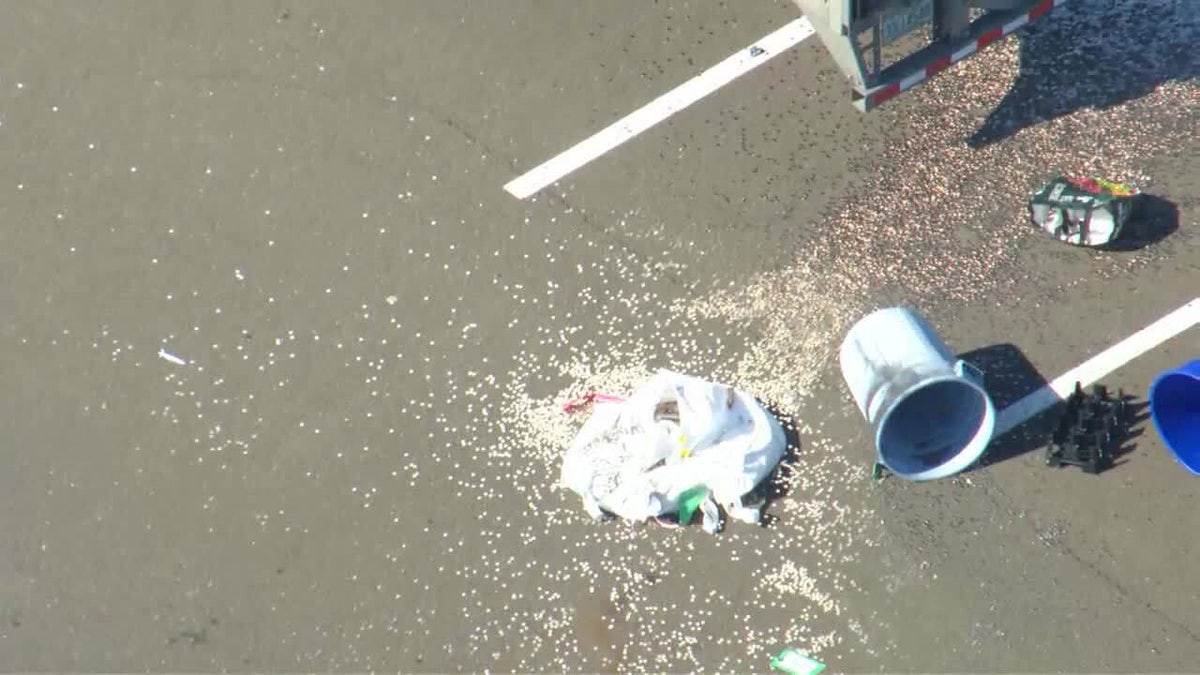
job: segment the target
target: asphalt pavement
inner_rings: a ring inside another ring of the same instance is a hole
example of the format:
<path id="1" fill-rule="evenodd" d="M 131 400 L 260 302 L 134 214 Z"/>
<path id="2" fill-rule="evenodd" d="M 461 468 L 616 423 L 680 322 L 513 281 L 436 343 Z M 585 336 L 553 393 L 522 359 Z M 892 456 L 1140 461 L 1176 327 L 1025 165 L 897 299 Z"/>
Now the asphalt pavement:
<path id="1" fill-rule="evenodd" d="M 1101 30 L 1116 56 L 1056 56 L 1065 36 L 1097 28 L 1082 14 L 1052 13 L 1045 28 L 1002 43 L 870 115 L 859 114 L 817 38 L 804 42 L 523 202 L 503 191 L 503 184 L 797 16 L 791 3 L 293 2 L 109 2 L 87 7 L 59 0 L 6 6 L 0 24 L 0 339 L 6 469 L 0 480 L 0 669 L 15 671 L 766 671 L 772 655 L 791 645 L 843 672 L 1188 671 L 1200 658 L 1191 482 L 1144 419 L 1118 465 L 1097 477 L 1044 465 L 1045 417 L 995 441 L 985 465 L 943 482 L 871 481 L 871 441 L 841 382 L 833 352 L 848 326 L 873 307 L 902 302 L 920 307 L 954 348 L 985 369 L 998 403 L 1010 402 L 1200 294 L 1200 82 L 1194 55 L 1185 50 L 1147 65 L 1129 53 L 1158 27 L 1157 50 L 1196 42 L 1200 25 L 1176 3 L 1115 4 Z M 764 527 L 733 523 L 721 534 L 590 522 L 577 498 L 556 486 L 562 453 L 579 423 L 558 405 L 587 390 L 622 392 L 664 366 L 731 382 L 770 402 L 796 431 L 796 452 Z M 1025 222 L 1022 199 L 1037 182 L 1066 169 L 1138 179 L 1159 205 L 1131 251 L 1090 251 L 1050 240 Z M 1155 373 L 1200 355 L 1196 328 L 1121 366 L 1102 381 L 1143 399 Z M 1067 68 L 1075 100 L 1039 106 Z M 1105 99 L 1111 71 L 1137 85 Z M 988 144 L 968 142 L 986 126 Z"/>

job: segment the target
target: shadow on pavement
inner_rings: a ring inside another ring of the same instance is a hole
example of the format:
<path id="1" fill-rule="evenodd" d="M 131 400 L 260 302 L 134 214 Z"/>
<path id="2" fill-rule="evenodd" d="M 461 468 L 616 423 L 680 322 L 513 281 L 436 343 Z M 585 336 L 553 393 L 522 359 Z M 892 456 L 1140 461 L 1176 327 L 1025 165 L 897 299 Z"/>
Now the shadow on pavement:
<path id="1" fill-rule="evenodd" d="M 770 512 L 771 505 L 787 497 L 791 490 L 791 483 L 786 478 L 795 468 L 801 445 L 801 438 L 793 416 L 786 414 L 762 401 L 757 401 L 780 422 L 786 441 L 785 453 L 779 464 L 766 479 L 761 482 L 751 494 L 746 495 L 743 499 L 744 504 L 762 503 L 762 526 L 769 527 L 775 524 L 778 518 Z"/>
<path id="2" fill-rule="evenodd" d="M 968 145 L 978 148 L 1003 140 L 1023 129 L 1085 108 L 1106 109 L 1144 96 L 1166 82 L 1200 78 L 1200 6 L 1193 0 L 1073 0 L 1021 31 L 1019 73 L 1012 87 L 975 133 L 968 140 Z"/>
<path id="3" fill-rule="evenodd" d="M 1124 252 L 1140 250 L 1159 242 L 1176 232 L 1180 225 L 1180 211 L 1177 205 L 1166 199 L 1152 194 L 1142 194 L 1137 197 L 1131 214 L 1120 237 L 1099 249 L 1103 250 Z"/>
<path id="4" fill-rule="evenodd" d="M 1047 381 L 1015 345 L 1004 343 L 985 347 L 962 354 L 958 357 L 984 372 L 984 385 L 998 413 L 1009 406 L 1046 385 Z M 993 442 L 979 462 L 981 466 L 996 463 L 1044 447 L 1048 441 L 1061 410 L 1060 405 L 1029 420 Z"/>
<path id="5" fill-rule="evenodd" d="M 1049 383 L 1015 345 L 1005 343 L 990 346 L 962 354 L 961 358 L 984 372 L 986 389 L 992 398 L 998 413 Z M 1038 451 L 1045 452 L 1066 409 L 1065 403 L 1059 402 L 1022 423 L 1003 435 L 995 438 L 975 468 L 983 467 Z M 1126 393 L 1124 397 L 1127 412 L 1122 424 L 1113 435 L 1112 468 L 1124 463 L 1123 457 L 1136 448 L 1134 441 L 1144 433 L 1144 423 L 1149 418 L 1148 403 Z"/>
<path id="6" fill-rule="evenodd" d="M 1128 411 L 1128 417 L 1125 425 L 1117 436 L 1118 446 L 1113 452 L 1113 467 L 1118 466 L 1129 460 L 1121 459 L 1136 449 L 1136 440 L 1145 433 L 1145 423 L 1150 417 L 1148 401 L 1140 400 L 1133 396 L 1126 394 L 1125 400 Z"/>

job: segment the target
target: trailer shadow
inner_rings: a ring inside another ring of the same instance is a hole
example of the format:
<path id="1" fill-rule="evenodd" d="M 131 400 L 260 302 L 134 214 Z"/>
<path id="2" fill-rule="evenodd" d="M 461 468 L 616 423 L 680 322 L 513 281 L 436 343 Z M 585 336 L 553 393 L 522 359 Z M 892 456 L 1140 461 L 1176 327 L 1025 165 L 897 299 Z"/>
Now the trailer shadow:
<path id="1" fill-rule="evenodd" d="M 967 142 L 971 147 L 978 148 L 1003 140 L 1023 129 L 1085 108 L 1106 109 L 1142 97 L 1167 82 L 1189 80 L 1200 76 L 1200 6 L 1190 0 L 1074 0 L 1031 25 L 1019 34 L 1020 48 L 1019 74 L 1010 90 Z"/>

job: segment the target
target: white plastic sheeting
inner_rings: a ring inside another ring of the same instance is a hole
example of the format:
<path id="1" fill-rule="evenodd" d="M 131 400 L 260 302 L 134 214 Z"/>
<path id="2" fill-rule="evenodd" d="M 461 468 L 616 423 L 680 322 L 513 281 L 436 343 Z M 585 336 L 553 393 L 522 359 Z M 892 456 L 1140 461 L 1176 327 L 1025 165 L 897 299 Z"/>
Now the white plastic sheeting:
<path id="1" fill-rule="evenodd" d="M 704 513 L 705 529 L 713 533 L 721 528 L 718 504 L 730 517 L 747 522 L 759 522 L 761 508 L 742 506 L 742 499 L 772 472 L 784 455 L 786 442 L 781 426 L 752 396 L 740 390 L 663 369 L 623 400 L 606 399 L 598 403 L 565 454 L 562 470 L 562 484 L 581 496 L 587 513 L 600 520 L 609 513 L 630 521 L 641 521 L 677 512 L 698 494 L 708 493 L 699 509 Z"/>

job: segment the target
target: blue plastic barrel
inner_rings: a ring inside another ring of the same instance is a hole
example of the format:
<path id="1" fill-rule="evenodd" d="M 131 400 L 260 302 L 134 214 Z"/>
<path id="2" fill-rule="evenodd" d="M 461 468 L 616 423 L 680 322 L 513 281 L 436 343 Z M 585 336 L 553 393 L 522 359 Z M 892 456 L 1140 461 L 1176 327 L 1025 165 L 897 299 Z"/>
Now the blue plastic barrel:
<path id="1" fill-rule="evenodd" d="M 1162 373 L 1153 382 L 1149 395 L 1149 404 L 1152 420 L 1165 445 L 1180 463 L 1195 475 L 1200 475 L 1200 358 Z"/>

